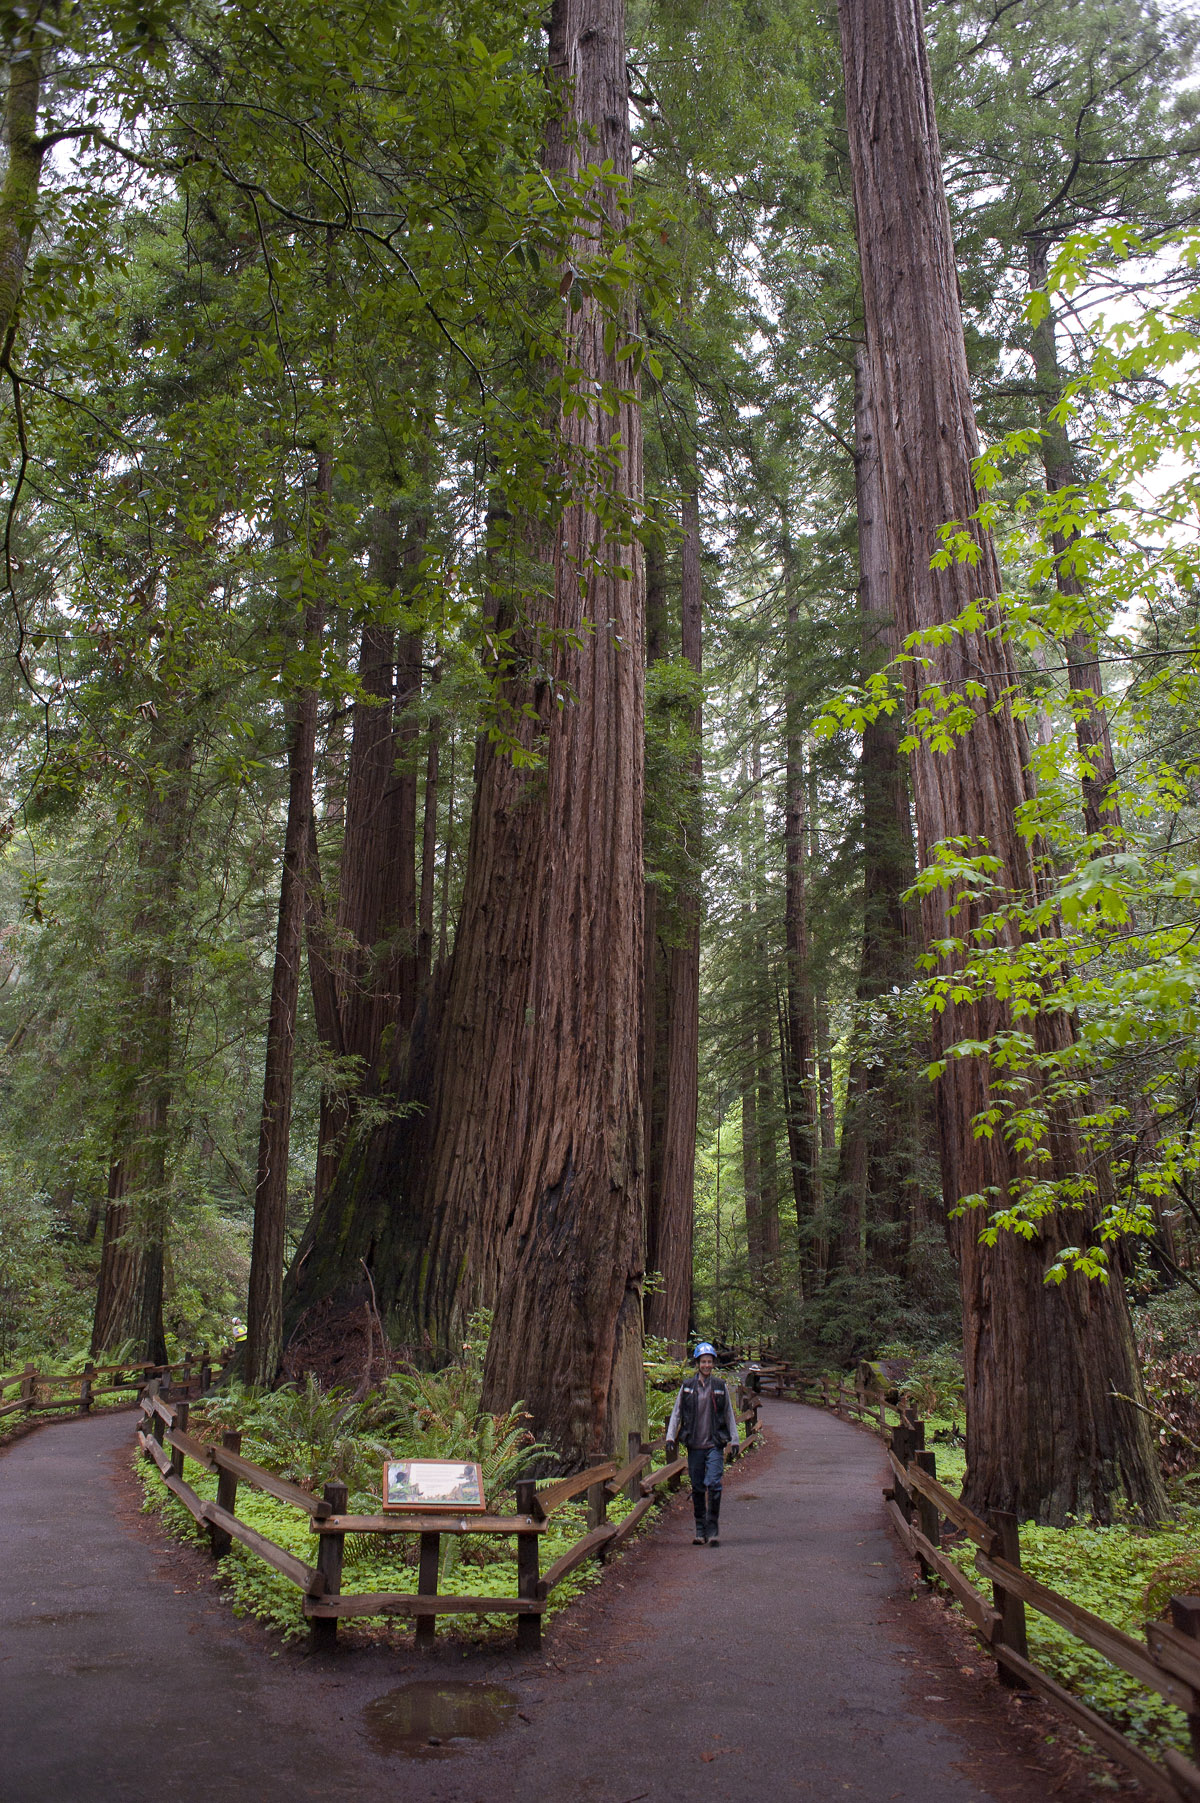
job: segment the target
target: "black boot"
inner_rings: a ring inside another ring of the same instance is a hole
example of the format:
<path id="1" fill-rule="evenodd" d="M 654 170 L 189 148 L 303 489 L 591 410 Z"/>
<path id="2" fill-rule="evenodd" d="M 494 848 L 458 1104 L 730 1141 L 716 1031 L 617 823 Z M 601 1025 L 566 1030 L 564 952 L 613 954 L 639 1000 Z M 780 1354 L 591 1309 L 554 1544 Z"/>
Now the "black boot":
<path id="1" fill-rule="evenodd" d="M 709 1508 L 706 1539 L 709 1546 L 719 1546 L 719 1522 L 721 1502 L 721 1489 L 709 1491 Z"/>
<path id="2" fill-rule="evenodd" d="M 695 1525 L 693 1545 L 705 1545 L 708 1537 L 708 1528 L 706 1508 L 706 1493 L 693 1491 L 693 1501 Z"/>

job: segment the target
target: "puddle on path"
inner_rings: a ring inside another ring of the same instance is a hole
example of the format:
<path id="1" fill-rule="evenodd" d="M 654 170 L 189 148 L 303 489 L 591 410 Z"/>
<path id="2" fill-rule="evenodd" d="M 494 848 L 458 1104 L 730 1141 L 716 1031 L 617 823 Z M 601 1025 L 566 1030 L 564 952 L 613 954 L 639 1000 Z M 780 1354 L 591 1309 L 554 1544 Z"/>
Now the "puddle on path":
<path id="1" fill-rule="evenodd" d="M 498 1685 L 451 1680 L 416 1680 L 384 1694 L 365 1707 L 362 1714 L 367 1737 L 374 1751 L 385 1756 L 397 1754 L 420 1758 L 443 1758 L 473 1742 L 492 1738 L 510 1726 L 517 1700 L 514 1694 Z"/>

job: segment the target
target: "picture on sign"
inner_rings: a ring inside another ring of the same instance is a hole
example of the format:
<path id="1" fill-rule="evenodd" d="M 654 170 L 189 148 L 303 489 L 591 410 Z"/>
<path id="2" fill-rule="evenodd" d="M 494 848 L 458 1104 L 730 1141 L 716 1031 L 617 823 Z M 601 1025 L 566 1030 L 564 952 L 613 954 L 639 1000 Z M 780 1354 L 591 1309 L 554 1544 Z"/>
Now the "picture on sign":
<path id="1" fill-rule="evenodd" d="M 383 1506 L 385 1510 L 424 1512 L 435 1510 L 449 1510 L 457 1513 L 486 1510 L 481 1465 L 455 1460 L 389 1460 L 384 1464 L 383 1485 Z"/>

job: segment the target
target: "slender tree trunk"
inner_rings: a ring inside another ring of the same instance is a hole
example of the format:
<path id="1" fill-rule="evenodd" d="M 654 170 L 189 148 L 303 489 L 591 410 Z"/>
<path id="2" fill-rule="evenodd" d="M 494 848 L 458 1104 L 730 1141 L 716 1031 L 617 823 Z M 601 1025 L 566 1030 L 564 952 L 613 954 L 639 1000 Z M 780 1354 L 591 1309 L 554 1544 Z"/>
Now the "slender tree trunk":
<path id="1" fill-rule="evenodd" d="M 128 1015 L 122 1039 L 121 1072 L 91 1345 L 93 1355 L 134 1342 L 148 1360 L 164 1362 L 166 1354 L 163 1320 L 164 1243 L 167 1224 L 168 1138 L 172 1088 L 172 1025 L 175 963 L 171 941 L 176 928 L 183 856 L 189 828 L 188 793 L 191 779 L 192 745 L 190 736 L 169 737 L 162 724 L 162 703 L 148 752 L 154 767 L 140 830 L 137 863 L 137 895 L 131 933 L 134 954 L 127 976 Z"/>
<path id="2" fill-rule="evenodd" d="M 812 1273 L 824 1268 L 821 1219 L 820 1132 L 815 1008 L 811 982 L 807 899 L 806 855 L 808 838 L 807 797 L 802 725 L 798 692 L 798 608 L 789 595 L 787 610 L 787 669 L 785 703 L 785 786 L 784 809 L 786 1010 L 785 1058 L 788 1141 L 802 1270 Z M 791 547 L 784 535 L 785 583 L 790 587 Z"/>
<path id="3" fill-rule="evenodd" d="M 656 1276 L 656 1287 L 646 1296 L 645 1331 L 656 1336 L 660 1331 L 662 1310 L 656 1310 L 657 1290 L 665 1280 L 660 1265 L 663 1153 L 667 1082 L 667 1035 L 670 1012 L 668 951 L 660 941 L 657 886 L 649 881 L 644 884 L 643 998 L 640 1088 L 643 1116 L 646 1270 Z M 648 668 L 668 656 L 667 571 L 662 539 L 655 533 L 645 546 L 646 618 L 646 663 Z"/>
<path id="4" fill-rule="evenodd" d="M 432 969 L 434 926 L 434 903 L 437 867 L 437 817 L 440 749 L 440 721 L 436 713 L 431 713 L 429 722 L 423 802 L 420 882 L 418 908 L 417 966 L 419 986 L 427 989 Z M 434 665 L 431 677 L 431 691 L 440 679 L 440 666 Z"/>
<path id="5" fill-rule="evenodd" d="M 901 1071 L 869 1054 L 866 1046 L 857 1042 L 847 1081 L 847 1097 L 839 1155 L 838 1188 L 841 1211 L 840 1258 L 856 1269 L 868 1253 L 870 1267 L 902 1271 L 918 1187 L 915 1167 L 925 1110 Z M 916 921 L 902 899 L 916 875 L 909 797 L 899 727 L 886 715 L 864 725 L 860 766 L 862 790 L 864 918 L 857 1001 L 864 1006 L 907 986 L 915 975 Z M 859 604 L 864 678 L 877 670 L 900 650 L 890 607 L 887 542 L 880 484 L 879 451 L 869 393 L 869 363 L 861 345 L 855 357 L 855 460 L 859 547 Z"/>
<path id="6" fill-rule="evenodd" d="M 700 903 L 694 892 L 680 895 L 675 940 L 667 955 L 667 1016 L 661 1146 L 661 1171 L 649 1255 L 662 1275 L 662 1287 L 647 1300 L 647 1329 L 665 1338 L 676 1352 L 685 1351 L 692 1304 L 694 1178 L 698 1096 Z M 681 653 L 698 676 L 702 667 L 703 599 L 698 481 L 693 459 L 682 504 L 681 593 Z M 696 743 L 690 774 L 694 789 L 692 805 L 684 819 L 685 849 L 694 866 L 699 866 L 699 800 L 702 782 L 701 709 L 697 704 L 691 723 Z"/>
<path id="7" fill-rule="evenodd" d="M 282 1289 L 284 1266 L 295 1039 L 306 909 L 306 865 L 314 833 L 313 789 L 318 703 L 316 687 L 298 689 L 290 702 L 288 728 L 288 795 L 262 1097 L 247 1311 L 245 1373 L 248 1384 L 272 1385 L 279 1370 L 283 1347 Z M 319 570 L 327 554 L 329 529 L 326 511 L 332 484 L 332 458 L 326 451 L 318 465 L 317 494 L 321 511 L 314 542 L 314 563 Z M 302 650 L 307 661 L 319 656 L 326 619 L 323 593 L 305 606 Z"/>
<path id="8" fill-rule="evenodd" d="M 776 1111 L 774 1085 L 772 1079 L 773 1051 L 770 1025 L 760 1014 L 755 1034 L 756 1048 L 756 1113 L 757 1117 L 759 1192 L 762 1269 L 770 1282 L 776 1275 L 780 1251 L 779 1179 L 776 1138 Z M 765 943 L 762 968 L 766 968 Z"/>
<path id="9" fill-rule="evenodd" d="M 742 1170 L 749 1270 L 753 1279 L 761 1279 L 763 1268 L 763 1244 L 759 1157 L 760 1145 L 757 1108 L 758 1088 L 755 1038 L 751 1030 L 747 1035 L 740 1077 L 742 1128 Z"/>
<path id="10" fill-rule="evenodd" d="M 1092 631 L 1080 625 L 1065 640 L 1068 677 L 1074 710 L 1076 739 L 1081 762 L 1081 783 L 1086 831 L 1115 843 L 1121 838 L 1120 810 L 1104 804 L 1116 778 L 1098 650 Z M 1041 449 L 1047 492 L 1053 494 L 1076 483 L 1073 450 L 1064 426 L 1051 416 L 1063 397 L 1063 379 L 1058 357 L 1053 311 L 1048 310 L 1033 330 L 1030 348 L 1035 370 L 1038 408 L 1042 431 Z M 1029 239 L 1027 257 L 1029 290 L 1044 292 L 1048 278 L 1050 241 L 1035 235 Z M 1084 590 L 1078 575 L 1063 565 L 1070 539 L 1058 533 L 1052 536 L 1058 590 L 1066 597 L 1083 596 Z"/>
<path id="11" fill-rule="evenodd" d="M 1000 591 L 991 539 L 978 532 L 979 564 L 930 569 L 939 523 L 969 520 L 976 504 L 970 468 L 977 444 L 919 0 L 839 0 L 851 158 L 894 616 L 901 636 L 946 625 L 981 596 L 992 602 Z M 968 1469 L 964 1497 L 976 1511 L 997 1507 L 1059 1523 L 1070 1513 L 1109 1516 L 1121 1492 L 1146 1519 L 1162 1515 L 1165 1499 L 1151 1436 L 1137 1407 L 1116 1397 L 1142 1395 L 1123 1285 L 1070 1277 L 1057 1289 L 1044 1284 L 1045 1266 L 1063 1245 L 1087 1237 L 1096 1212 L 1090 1207 L 1043 1218 L 1032 1240 L 1004 1231 L 993 1248 L 980 1243 L 980 1217 L 969 1211 L 957 1232 L 964 1311 L 964 1349 L 968 1414 Z M 911 759 L 921 862 L 940 841 L 964 835 L 1001 859 L 1001 887 L 1022 899 L 1034 894 L 1033 852 L 1015 828 L 1014 811 L 1033 796 L 1024 732 L 1005 699 L 1016 674 L 1005 637 L 971 629 L 926 646 L 923 676 L 962 696 L 982 681 L 971 730 L 945 755 L 920 742 Z M 978 1139 L 972 1125 L 989 1101 L 989 1072 L 982 1058 L 951 1059 L 937 1089 L 944 1193 L 948 1206 L 976 1194 L 1007 1204 L 1042 1166 L 1030 1167 L 1003 1133 Z M 1008 1004 L 992 996 L 974 1004 L 951 1004 L 934 1021 L 936 1055 L 960 1039 L 987 1040 L 1013 1024 Z M 1053 1106 L 1049 1176 L 1068 1178 L 1088 1168 L 1075 1121 L 1066 1108 Z M 922 898 L 922 930 L 926 946 L 972 930 L 979 912 L 968 902 L 952 916 L 945 889 Z M 1071 1025 L 1061 1014 L 1043 1014 L 1032 1024 L 1038 1048 L 1047 1053 L 1069 1044 Z M 1110 1178 L 1092 1165 L 1103 1201 Z M 917 681 L 908 665 L 910 706 Z"/>

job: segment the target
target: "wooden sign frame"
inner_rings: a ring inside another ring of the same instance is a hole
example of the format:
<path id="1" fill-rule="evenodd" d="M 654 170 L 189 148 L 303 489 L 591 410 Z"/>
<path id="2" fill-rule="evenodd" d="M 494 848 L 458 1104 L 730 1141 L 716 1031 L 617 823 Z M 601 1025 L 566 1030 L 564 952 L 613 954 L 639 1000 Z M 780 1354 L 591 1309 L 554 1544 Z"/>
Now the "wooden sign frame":
<path id="1" fill-rule="evenodd" d="M 487 1512 L 482 1470 L 478 1462 L 463 1460 L 387 1459 L 383 1465 L 382 1505 L 384 1512 L 399 1514 L 409 1513 L 427 1515 L 442 1512 L 457 1515 Z M 436 1484 L 439 1473 L 445 1479 L 440 1495 Z M 403 1486 L 408 1489 L 408 1494 L 401 1497 L 394 1494 Z M 394 1478 L 392 1473 L 404 1473 L 402 1478 Z M 429 1486 L 430 1494 L 424 1494 L 424 1485 Z"/>

